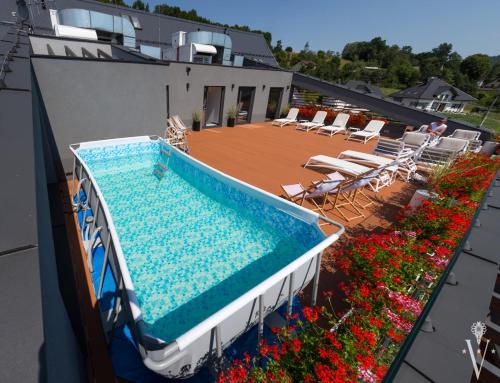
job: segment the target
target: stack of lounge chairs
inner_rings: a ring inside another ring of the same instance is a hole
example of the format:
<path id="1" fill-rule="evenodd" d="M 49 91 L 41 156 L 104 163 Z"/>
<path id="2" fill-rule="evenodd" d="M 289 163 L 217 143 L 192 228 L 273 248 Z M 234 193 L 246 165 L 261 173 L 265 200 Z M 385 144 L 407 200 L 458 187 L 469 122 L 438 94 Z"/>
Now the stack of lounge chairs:
<path id="1" fill-rule="evenodd" d="M 165 139 L 173 146 L 175 146 L 189 154 L 188 138 L 187 137 L 190 132 L 190 129 L 186 127 L 186 126 L 180 118 L 179 116 L 173 116 L 167 119 L 167 127 L 165 131 Z"/>
<path id="2" fill-rule="evenodd" d="M 469 142 L 466 140 L 458 138 L 446 137 L 440 137 L 436 142 L 423 148 L 417 159 L 417 164 L 426 167 L 432 167 L 438 165 L 445 165 L 450 163 L 458 156 L 466 152 Z"/>
<path id="3" fill-rule="evenodd" d="M 480 151 L 482 146 L 482 141 L 478 138 L 480 138 L 481 132 L 479 132 L 468 130 L 461 129 L 457 129 L 448 137 L 466 140 L 468 141 L 467 151 L 475 152 L 476 153 Z"/>

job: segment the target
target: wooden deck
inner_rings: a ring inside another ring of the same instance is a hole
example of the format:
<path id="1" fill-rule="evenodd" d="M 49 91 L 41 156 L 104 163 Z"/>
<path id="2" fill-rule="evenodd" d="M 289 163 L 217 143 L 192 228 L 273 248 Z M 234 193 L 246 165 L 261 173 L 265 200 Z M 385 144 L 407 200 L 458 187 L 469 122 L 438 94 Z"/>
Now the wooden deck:
<path id="1" fill-rule="evenodd" d="M 320 169 L 307 169 L 302 166 L 312 156 L 321 154 L 336 157 L 340 152 L 348 149 L 371 153 L 376 143 L 375 138 L 366 144 L 354 141 L 346 141 L 344 134 L 338 134 L 333 137 L 317 134 L 313 131 L 307 132 L 296 130 L 293 124 L 281 128 L 267 123 L 260 124 L 242 125 L 231 128 L 206 129 L 189 135 L 189 142 L 192 156 L 217 169 L 234 177 L 277 195 L 282 195 L 281 185 L 301 182 L 305 186 L 314 181 L 325 178 Z M 329 217 L 345 225 L 350 235 L 363 231 L 369 231 L 390 225 L 401 206 L 408 203 L 415 189 L 412 185 L 399 180 L 377 193 L 367 192 L 377 203 L 364 211 L 366 218 L 361 218 L 347 222 L 337 213 L 330 213 Z M 313 207 L 305 203 L 305 207 Z M 326 227 L 325 231 L 333 230 Z"/>

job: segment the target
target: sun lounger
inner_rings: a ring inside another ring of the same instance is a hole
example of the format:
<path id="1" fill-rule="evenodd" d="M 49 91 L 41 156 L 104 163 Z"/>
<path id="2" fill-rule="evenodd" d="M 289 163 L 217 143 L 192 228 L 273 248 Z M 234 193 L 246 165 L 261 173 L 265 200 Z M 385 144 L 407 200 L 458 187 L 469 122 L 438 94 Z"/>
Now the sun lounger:
<path id="1" fill-rule="evenodd" d="M 361 141 L 365 143 L 371 139 L 380 136 L 380 132 L 382 128 L 385 124 L 385 122 L 380 120 L 371 120 L 364 129 L 359 131 L 351 130 L 350 134 L 348 135 L 347 140 L 352 140 L 350 139 Z"/>
<path id="2" fill-rule="evenodd" d="M 331 137 L 337 133 L 342 132 L 346 132 L 346 126 L 350 116 L 349 114 L 341 113 L 339 113 L 332 124 L 327 126 L 323 126 L 319 127 L 316 133 L 319 134 L 323 134 L 327 135 Z"/>
<path id="3" fill-rule="evenodd" d="M 428 146 L 423 149 L 417 161 L 417 165 L 427 166 L 431 166 L 447 164 L 454 160 L 459 155 L 463 154 L 466 150 L 469 142 L 466 140 L 456 138 L 444 137 L 440 137 L 436 144 L 432 146 Z"/>
<path id="4" fill-rule="evenodd" d="M 297 117 L 299 112 L 299 108 L 291 108 L 288 113 L 288 115 L 284 118 L 275 119 L 272 123 L 272 125 L 276 125 L 282 127 L 288 124 L 297 122 Z"/>
<path id="5" fill-rule="evenodd" d="M 393 177 L 398 175 L 405 181 L 409 181 L 411 177 L 416 171 L 417 167 L 412 158 L 414 152 L 411 150 L 405 151 L 403 147 L 396 157 L 391 158 L 375 154 L 370 154 L 362 152 L 350 150 L 344 151 L 339 154 L 339 158 L 363 164 L 372 165 L 379 167 L 394 164 L 395 159 L 397 162 L 397 171 L 393 173 Z"/>
<path id="6" fill-rule="evenodd" d="M 305 120 L 301 120 L 297 125 L 296 129 L 301 130 L 308 131 L 324 126 L 324 121 L 327 115 L 327 111 L 317 111 L 312 121 L 310 122 L 309 122 Z"/>
<path id="7" fill-rule="evenodd" d="M 480 140 L 481 132 L 478 132 L 470 130 L 460 129 L 456 129 L 448 138 L 454 138 L 463 139 L 469 141 L 468 145 L 467 150 L 473 152 L 479 152 L 482 145 L 482 141 Z"/>
<path id="8" fill-rule="evenodd" d="M 357 176 L 372 170 L 372 168 L 349 161 L 324 155 L 318 155 L 316 156 L 310 157 L 304 167 L 315 167 L 332 169 L 351 176 Z M 394 173 L 398 170 L 398 165 L 384 166 L 386 171 L 380 173 L 377 178 L 371 180 L 370 185 L 373 191 L 378 192 L 382 187 L 390 185 L 394 179 Z"/>

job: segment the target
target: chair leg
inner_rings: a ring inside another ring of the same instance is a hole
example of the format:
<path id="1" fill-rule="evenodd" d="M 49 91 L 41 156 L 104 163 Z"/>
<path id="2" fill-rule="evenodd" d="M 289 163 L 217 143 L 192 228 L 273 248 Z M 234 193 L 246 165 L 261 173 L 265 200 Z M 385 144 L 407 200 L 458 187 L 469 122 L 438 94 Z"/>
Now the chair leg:
<path id="1" fill-rule="evenodd" d="M 359 194 L 368 201 L 367 203 L 363 204 L 360 203 L 359 200 L 354 199 L 354 203 L 359 204 L 357 205 L 363 209 L 367 208 L 367 207 L 372 205 L 375 204 L 375 201 L 368 196 L 362 189 L 359 189 Z"/>

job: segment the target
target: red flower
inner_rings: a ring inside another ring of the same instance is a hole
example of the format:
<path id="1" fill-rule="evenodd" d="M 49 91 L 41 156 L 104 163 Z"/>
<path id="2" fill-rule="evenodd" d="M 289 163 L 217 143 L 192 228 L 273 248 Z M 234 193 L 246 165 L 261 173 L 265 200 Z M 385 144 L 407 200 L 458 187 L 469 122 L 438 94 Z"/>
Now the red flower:
<path id="1" fill-rule="evenodd" d="M 295 352 L 297 353 L 300 352 L 302 344 L 302 343 L 299 339 L 295 338 L 291 341 L 291 349 Z"/>
<path id="2" fill-rule="evenodd" d="M 313 323 L 317 321 L 318 319 L 318 311 L 317 309 L 313 309 L 309 307 L 304 307 L 302 310 L 302 312 L 304 316 L 308 322 Z"/>

